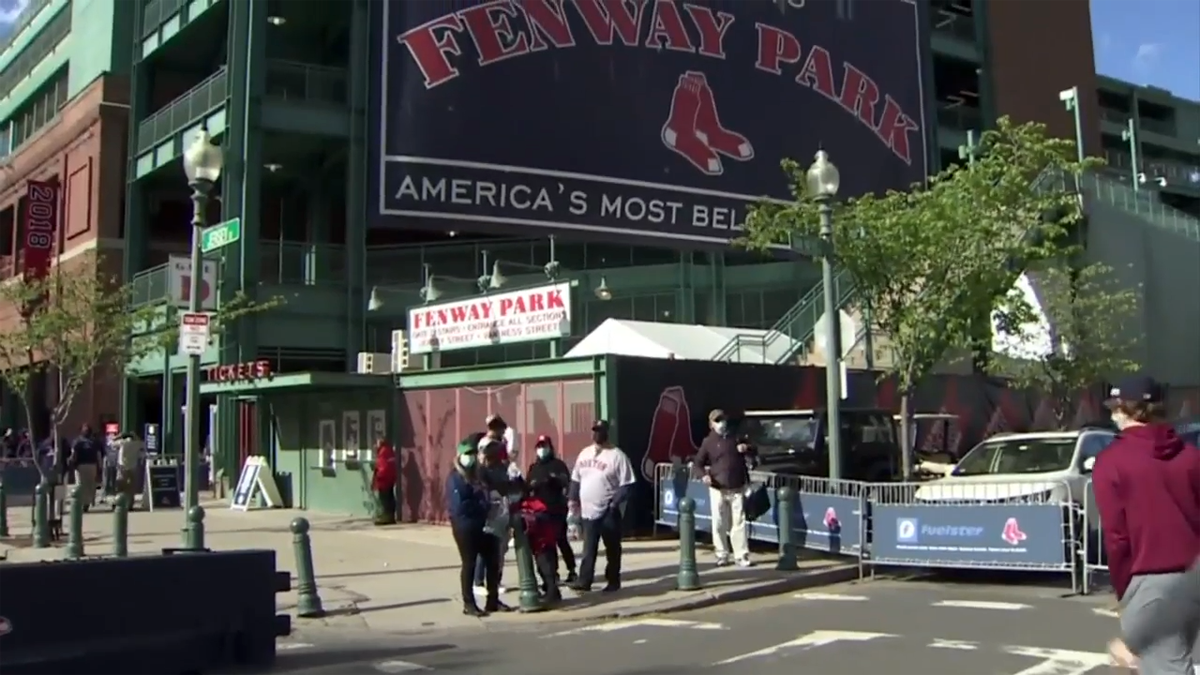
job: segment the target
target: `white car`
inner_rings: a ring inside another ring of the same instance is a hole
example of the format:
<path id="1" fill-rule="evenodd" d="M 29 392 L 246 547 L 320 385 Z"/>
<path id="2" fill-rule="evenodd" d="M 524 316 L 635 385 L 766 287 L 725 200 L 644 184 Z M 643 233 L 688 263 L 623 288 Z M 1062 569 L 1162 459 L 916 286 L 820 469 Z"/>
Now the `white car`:
<path id="1" fill-rule="evenodd" d="M 1046 503 L 1081 502 L 1097 455 L 1116 438 L 1116 432 L 1106 429 L 1085 428 L 1075 431 L 1018 433 L 997 435 L 982 442 L 962 457 L 945 478 L 930 481 L 916 490 L 915 499 L 919 502 L 972 502 L 977 503 L 1019 501 Z"/>

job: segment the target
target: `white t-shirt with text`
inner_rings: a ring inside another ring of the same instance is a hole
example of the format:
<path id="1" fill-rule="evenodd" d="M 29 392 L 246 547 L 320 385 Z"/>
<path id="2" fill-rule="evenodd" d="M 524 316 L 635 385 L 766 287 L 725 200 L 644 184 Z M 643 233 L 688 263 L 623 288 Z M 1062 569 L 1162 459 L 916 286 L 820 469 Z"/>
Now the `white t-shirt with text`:
<path id="1" fill-rule="evenodd" d="M 593 445 L 582 450 L 576 460 L 572 472 L 571 481 L 579 483 L 580 517 L 590 520 L 602 517 L 610 506 L 619 488 L 634 484 L 635 476 L 631 464 L 626 454 L 618 448 L 598 448 Z"/>

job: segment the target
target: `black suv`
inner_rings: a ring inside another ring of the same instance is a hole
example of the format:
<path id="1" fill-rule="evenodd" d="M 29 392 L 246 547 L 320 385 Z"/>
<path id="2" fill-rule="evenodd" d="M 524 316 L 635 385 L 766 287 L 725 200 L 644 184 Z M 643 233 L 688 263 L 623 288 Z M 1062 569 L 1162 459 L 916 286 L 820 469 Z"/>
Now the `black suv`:
<path id="1" fill-rule="evenodd" d="M 828 423 L 825 409 L 806 410 L 746 411 L 739 424 L 738 433 L 756 448 L 760 462 L 759 470 L 789 475 L 825 477 L 829 475 L 828 451 L 826 443 Z M 898 426 L 891 412 L 881 409 L 844 409 L 840 410 L 842 457 L 842 478 L 870 482 L 883 482 L 901 479 L 902 459 L 899 444 Z"/>

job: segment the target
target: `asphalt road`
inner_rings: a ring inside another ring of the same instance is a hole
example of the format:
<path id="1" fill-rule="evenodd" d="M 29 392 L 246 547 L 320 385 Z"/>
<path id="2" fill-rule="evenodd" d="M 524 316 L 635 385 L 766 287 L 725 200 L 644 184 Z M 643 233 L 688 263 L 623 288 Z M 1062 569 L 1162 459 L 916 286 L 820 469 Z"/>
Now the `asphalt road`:
<path id="1" fill-rule="evenodd" d="M 1095 675 L 1111 672 L 1103 647 L 1117 628 L 1106 597 L 1063 598 L 1059 589 L 1041 587 L 953 585 L 912 581 L 878 581 L 834 587 L 662 617 L 586 623 L 492 627 L 480 630 L 393 636 L 307 633 L 283 645 L 276 672 L 347 675 L 414 672 L 508 675 L 680 675 L 706 671 L 715 675 L 760 675 L 767 672 L 810 673 L 814 675 L 872 675 L 876 673 L 935 675 Z"/>

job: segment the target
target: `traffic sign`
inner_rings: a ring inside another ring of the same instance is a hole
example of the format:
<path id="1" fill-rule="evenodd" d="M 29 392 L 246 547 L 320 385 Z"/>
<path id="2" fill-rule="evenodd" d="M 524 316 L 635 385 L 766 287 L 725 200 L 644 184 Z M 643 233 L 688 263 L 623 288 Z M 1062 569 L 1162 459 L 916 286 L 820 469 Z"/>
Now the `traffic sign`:
<path id="1" fill-rule="evenodd" d="M 210 335 L 210 325 L 211 315 L 207 313 L 181 313 L 180 318 L 179 350 L 182 354 L 199 356 L 203 355 L 208 346 Z"/>
<path id="2" fill-rule="evenodd" d="M 241 236 L 241 227 L 240 218 L 234 218 L 222 223 L 203 229 L 200 235 L 202 253 L 208 253 L 238 241 Z"/>

